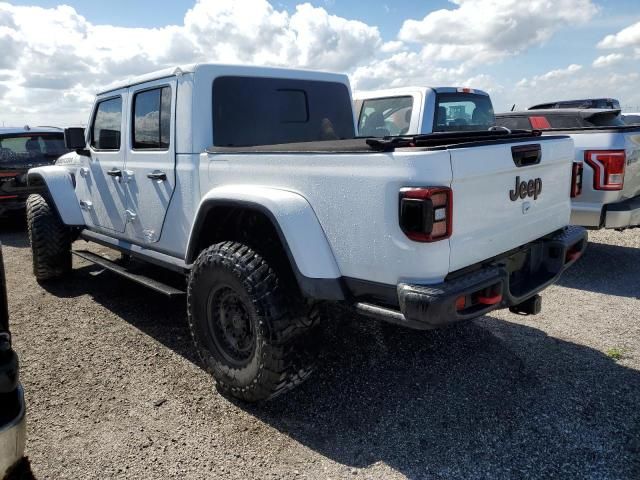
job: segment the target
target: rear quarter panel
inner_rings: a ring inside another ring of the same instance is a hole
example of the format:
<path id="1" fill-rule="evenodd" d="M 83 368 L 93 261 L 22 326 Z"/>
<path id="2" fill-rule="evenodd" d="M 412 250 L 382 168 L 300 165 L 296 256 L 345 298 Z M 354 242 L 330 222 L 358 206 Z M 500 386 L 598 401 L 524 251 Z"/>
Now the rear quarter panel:
<path id="1" fill-rule="evenodd" d="M 449 269 L 449 241 L 443 241 L 427 244 L 414 242 L 408 239 L 400 229 L 398 220 L 399 190 L 406 186 L 449 186 L 451 181 L 450 157 L 447 151 L 433 152 L 409 152 L 346 154 L 203 154 L 200 159 L 201 171 L 201 192 L 206 192 L 217 186 L 234 184 L 270 187 L 298 193 L 309 202 L 326 236 L 342 276 L 393 285 L 400 281 L 416 281 L 424 283 L 435 283 L 443 280 Z"/>

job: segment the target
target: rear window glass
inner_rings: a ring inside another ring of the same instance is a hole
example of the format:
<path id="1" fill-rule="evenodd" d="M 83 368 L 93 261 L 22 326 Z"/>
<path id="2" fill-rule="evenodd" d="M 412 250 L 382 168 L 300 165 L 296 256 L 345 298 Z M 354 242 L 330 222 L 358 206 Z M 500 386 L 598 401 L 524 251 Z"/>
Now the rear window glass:
<path id="1" fill-rule="evenodd" d="M 57 134 L 35 134 L 0 137 L 0 163 L 28 162 L 26 163 L 52 162 L 62 155 L 68 152 L 64 145 L 64 138 L 62 133 Z"/>
<path id="2" fill-rule="evenodd" d="M 529 110 L 542 109 L 562 109 L 571 108 L 594 109 L 620 109 L 620 104 L 618 100 L 614 99 L 582 99 L 580 100 L 572 100 L 540 104 L 530 107 Z"/>
<path id="3" fill-rule="evenodd" d="M 436 97 L 435 122 L 434 131 L 438 132 L 468 130 L 485 130 L 495 125 L 495 116 L 492 104 L 490 98 L 485 95 L 466 93 L 439 93 Z"/>
<path id="4" fill-rule="evenodd" d="M 623 115 L 622 117 L 625 124 L 630 125 L 640 124 L 640 115 Z"/>
<path id="5" fill-rule="evenodd" d="M 626 125 L 623 119 L 619 114 L 613 113 L 604 113 L 587 117 L 584 121 L 587 126 L 605 127 L 610 126 L 622 126 Z"/>
<path id="6" fill-rule="evenodd" d="M 240 77 L 219 77 L 213 83 L 213 137 L 215 146 L 248 146 L 354 138 L 355 133 L 350 96 L 347 87 L 341 83 L 283 79 Z"/>
<path id="7" fill-rule="evenodd" d="M 620 107 L 619 101 L 612 99 L 588 99 L 586 100 L 568 101 L 558 102 L 555 106 L 555 108 L 580 108 L 603 109 L 619 109 Z"/>
<path id="8" fill-rule="evenodd" d="M 359 136 L 394 136 L 406 134 L 409 129 L 411 117 L 413 109 L 413 96 L 401 96 L 399 97 L 380 98 L 374 99 L 364 100 L 360 112 L 358 123 Z"/>
<path id="9" fill-rule="evenodd" d="M 586 126 L 583 122 L 581 117 L 577 115 L 545 115 L 548 121 L 552 128 L 580 128 Z"/>
<path id="10" fill-rule="evenodd" d="M 503 126 L 512 130 L 531 130 L 532 128 L 528 117 L 496 117 L 496 125 Z"/>

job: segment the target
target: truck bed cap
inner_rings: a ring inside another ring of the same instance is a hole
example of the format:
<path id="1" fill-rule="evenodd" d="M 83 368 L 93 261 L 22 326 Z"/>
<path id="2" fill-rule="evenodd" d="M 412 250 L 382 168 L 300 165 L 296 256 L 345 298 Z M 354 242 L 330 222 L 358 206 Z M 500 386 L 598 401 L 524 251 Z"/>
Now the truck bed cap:
<path id="1" fill-rule="evenodd" d="M 278 77 L 287 78 L 312 77 L 319 80 L 325 80 L 330 79 L 336 81 L 344 81 L 348 78 L 342 74 L 310 70 L 275 67 L 268 67 L 252 65 L 205 63 L 179 65 L 148 73 L 140 76 L 130 77 L 128 79 L 110 84 L 97 94 L 100 95 L 117 90 L 152 81 L 184 74 L 193 73 L 202 69 L 214 69 L 219 70 L 221 75 L 238 76 L 243 76 L 248 75 L 262 77 Z"/>

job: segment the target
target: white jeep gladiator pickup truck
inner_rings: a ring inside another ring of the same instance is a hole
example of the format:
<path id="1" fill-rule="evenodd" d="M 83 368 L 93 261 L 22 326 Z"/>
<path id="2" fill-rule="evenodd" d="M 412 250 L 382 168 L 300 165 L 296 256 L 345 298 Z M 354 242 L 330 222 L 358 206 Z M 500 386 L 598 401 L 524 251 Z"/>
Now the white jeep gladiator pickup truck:
<path id="1" fill-rule="evenodd" d="M 349 82 L 345 75 L 280 69 L 202 64 L 158 72 L 124 83 L 97 96 L 86 131 L 68 128 L 65 141 L 78 158 L 72 169 L 64 165 L 35 168 L 28 172 L 29 184 L 40 192 L 29 197 L 27 215 L 35 275 L 39 281 L 51 280 L 71 272 L 71 241 L 77 237 L 118 250 L 134 260 L 122 264 L 80 249 L 72 253 L 168 295 L 184 294 L 186 290 L 131 271 L 129 263 L 146 262 L 177 272 L 186 278 L 188 322 L 197 351 L 222 391 L 249 402 L 271 398 L 302 382 L 312 370 L 321 306 L 338 304 L 352 312 L 424 330 L 476 317 L 501 307 L 524 313 L 538 313 L 541 304 L 538 294 L 580 256 L 587 244 L 586 230 L 569 224 L 570 201 L 566 185 L 570 182 L 573 145 L 567 137 L 541 137 L 528 132 L 510 135 L 506 130 L 439 134 L 392 139 L 356 138 Z"/>
<path id="2" fill-rule="evenodd" d="M 361 136 L 411 135 L 470 130 L 487 130 L 495 125 L 495 117 L 491 99 L 487 93 L 477 89 L 449 87 L 405 87 L 393 89 L 354 93 L 354 100 L 358 131 Z"/>
<path id="3" fill-rule="evenodd" d="M 498 125 L 512 129 L 537 129 L 543 131 L 545 135 L 568 135 L 573 139 L 575 146 L 575 161 L 571 187 L 572 205 L 571 223 L 575 225 L 579 225 L 594 229 L 623 229 L 640 226 L 640 125 L 626 125 L 620 115 L 620 110 L 612 109 L 589 109 L 555 108 L 502 113 L 496 116 Z"/>

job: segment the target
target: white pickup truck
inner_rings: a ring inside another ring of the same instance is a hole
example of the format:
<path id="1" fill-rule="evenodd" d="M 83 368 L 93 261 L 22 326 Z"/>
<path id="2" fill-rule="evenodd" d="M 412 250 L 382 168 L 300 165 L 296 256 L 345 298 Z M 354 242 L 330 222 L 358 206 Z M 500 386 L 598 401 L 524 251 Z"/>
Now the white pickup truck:
<path id="1" fill-rule="evenodd" d="M 77 153 L 75 162 L 29 170 L 29 184 L 41 192 L 29 197 L 27 215 L 35 275 L 39 281 L 50 281 L 71 272 L 71 242 L 76 237 L 116 249 L 135 260 L 123 264 L 84 250 L 72 250 L 77 255 L 167 295 L 185 294 L 184 289 L 132 271 L 135 261 L 162 266 L 187 278 L 188 321 L 197 351 L 222 391 L 249 402 L 272 398 L 303 381 L 313 369 L 321 306 L 337 303 L 355 313 L 424 330 L 476 317 L 501 307 L 524 313 L 538 313 L 541 302 L 537 293 L 550 284 L 581 255 L 587 244 L 586 230 L 569 226 L 570 202 L 566 186 L 570 180 L 574 146 L 566 136 L 541 137 L 531 133 L 510 134 L 505 131 L 436 134 L 406 139 L 356 139 L 350 86 L 345 75 L 279 69 L 202 64 L 161 71 L 122 84 L 97 96 L 87 129 L 66 129 L 66 145 Z"/>
<path id="2" fill-rule="evenodd" d="M 388 136 L 426 134 L 437 132 L 445 132 L 475 130 L 487 130 L 495 125 L 495 117 L 491 99 L 487 93 L 477 89 L 449 87 L 405 87 L 393 89 L 354 93 L 354 100 L 358 131 L 360 136 Z"/>
<path id="3" fill-rule="evenodd" d="M 497 115 L 497 124 L 512 129 L 535 129 L 543 131 L 545 135 L 568 135 L 573 139 L 575 146 L 574 172 L 571 185 L 572 207 L 571 224 L 594 228 L 623 229 L 640 226 L 640 125 L 630 126 L 625 124 L 620 115 L 620 110 L 610 109 L 584 109 L 557 108 L 509 112 Z"/>

